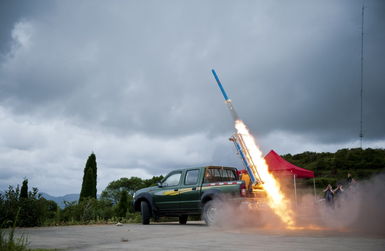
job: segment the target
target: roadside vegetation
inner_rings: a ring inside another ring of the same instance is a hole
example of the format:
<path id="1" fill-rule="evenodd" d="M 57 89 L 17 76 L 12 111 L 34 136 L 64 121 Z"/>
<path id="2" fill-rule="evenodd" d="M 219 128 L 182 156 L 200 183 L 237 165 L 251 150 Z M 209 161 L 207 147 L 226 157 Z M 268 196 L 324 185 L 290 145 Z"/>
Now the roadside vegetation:
<path id="1" fill-rule="evenodd" d="M 155 176 L 150 179 L 142 179 L 137 177 L 123 178 L 110 183 L 101 194 L 100 198 L 97 199 L 96 183 L 97 177 L 97 168 L 96 157 L 93 152 L 89 157 L 85 165 L 82 186 L 79 199 L 78 201 L 65 202 L 65 206 L 62 210 L 54 201 L 47 200 L 40 195 L 38 188 L 28 189 L 28 179 L 24 179 L 21 186 L 9 186 L 8 190 L 0 192 L 0 228 L 25 227 L 64 225 L 86 224 L 115 223 L 129 223 L 140 222 L 140 215 L 134 212 L 132 205 L 132 197 L 134 192 L 139 189 L 150 186 L 155 185 L 164 178 L 161 176 Z"/>
<path id="2" fill-rule="evenodd" d="M 54 251 L 58 249 L 29 249 L 28 246 L 28 238 L 23 235 L 15 237 L 15 230 L 17 222 L 19 218 L 20 211 L 20 207 L 19 209 L 16 213 L 15 219 L 11 228 L 7 231 L 3 230 L 3 225 L 0 229 L 0 250 L 3 251 Z"/>
<path id="3" fill-rule="evenodd" d="M 82 186 L 79 201 L 66 202 L 64 208 L 60 208 L 54 201 L 47 200 L 41 196 L 37 188 L 28 189 L 28 179 L 15 187 L 9 186 L 8 190 L 0 192 L 0 224 L 1 228 L 45 226 L 64 225 L 110 223 L 140 223 L 140 215 L 134 212 L 132 205 L 132 199 L 135 191 L 142 188 L 155 185 L 162 180 L 164 176 L 155 176 L 150 179 L 143 179 L 136 177 L 128 178 L 124 177 L 109 183 L 98 199 L 96 189 L 97 169 L 96 156 L 92 153 L 89 157 L 85 166 Z M 290 162 L 301 167 L 314 171 L 316 176 L 315 181 L 317 188 L 323 188 L 329 183 L 333 185 L 347 177 L 347 173 L 351 173 L 354 179 L 359 180 L 366 179 L 385 170 L 385 149 L 342 149 L 334 153 L 324 153 L 306 152 L 294 155 L 287 154 L 282 157 Z M 313 179 L 301 180 L 296 181 L 301 183 L 311 191 L 313 184 Z M 4 232 L 0 232 L 1 236 L 1 245 L 12 242 L 4 236 Z"/>
<path id="4" fill-rule="evenodd" d="M 0 194 L 0 222 L 3 228 L 8 228 L 13 226 L 20 227 L 50 226 L 61 225 L 91 224 L 112 223 L 135 223 L 140 222 L 140 215 L 134 212 L 132 206 L 132 191 L 155 184 L 164 177 L 161 176 L 146 180 L 135 177 L 129 179 L 125 178 L 111 182 L 103 192 L 100 198 L 87 197 L 79 199 L 79 201 L 65 202 L 65 207 L 62 209 L 54 202 L 41 197 L 37 188 L 33 188 L 26 196 L 21 193 L 28 183 L 28 179 L 23 181 L 22 189 L 18 186 L 14 187 L 10 186 L 7 190 Z M 15 224 L 16 214 L 20 211 L 18 218 Z M 133 189 L 132 184 L 136 184 Z"/>

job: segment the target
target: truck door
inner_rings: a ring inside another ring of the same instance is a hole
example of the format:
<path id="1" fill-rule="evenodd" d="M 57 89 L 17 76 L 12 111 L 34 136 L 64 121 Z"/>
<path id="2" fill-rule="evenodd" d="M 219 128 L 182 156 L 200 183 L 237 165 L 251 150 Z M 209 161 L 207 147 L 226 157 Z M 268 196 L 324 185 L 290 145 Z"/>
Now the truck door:
<path id="1" fill-rule="evenodd" d="M 154 193 L 153 198 L 154 201 L 159 210 L 164 211 L 178 211 L 179 209 L 179 202 L 180 198 L 179 191 L 179 186 L 181 182 L 182 171 L 174 171 L 176 172 L 171 172 L 163 181 L 161 184 L 160 188 Z"/>
<path id="2" fill-rule="evenodd" d="M 202 178 L 201 169 L 188 169 L 181 183 L 179 193 L 180 191 L 180 207 L 182 211 L 199 211 L 200 207 L 200 200 L 201 186 L 200 188 Z"/>

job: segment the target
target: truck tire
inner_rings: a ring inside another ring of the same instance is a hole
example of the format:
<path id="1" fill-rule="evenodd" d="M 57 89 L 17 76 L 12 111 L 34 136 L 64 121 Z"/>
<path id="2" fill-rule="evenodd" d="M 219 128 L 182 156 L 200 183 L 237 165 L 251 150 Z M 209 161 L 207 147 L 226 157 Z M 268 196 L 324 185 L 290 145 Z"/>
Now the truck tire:
<path id="1" fill-rule="evenodd" d="M 186 215 L 181 215 L 183 216 L 179 216 L 179 224 L 182 224 L 183 225 L 187 223 L 188 216 Z"/>
<path id="2" fill-rule="evenodd" d="M 151 213 L 150 211 L 150 207 L 147 201 L 141 201 L 141 216 L 142 224 L 144 225 L 148 225 L 150 222 Z"/>
<path id="3" fill-rule="evenodd" d="M 213 200 L 211 200 L 204 204 L 203 211 L 202 215 L 204 220 L 206 223 L 206 224 L 210 226 L 215 224 L 218 216 L 217 214 L 218 212 L 218 208 L 216 202 L 215 204 Z"/>

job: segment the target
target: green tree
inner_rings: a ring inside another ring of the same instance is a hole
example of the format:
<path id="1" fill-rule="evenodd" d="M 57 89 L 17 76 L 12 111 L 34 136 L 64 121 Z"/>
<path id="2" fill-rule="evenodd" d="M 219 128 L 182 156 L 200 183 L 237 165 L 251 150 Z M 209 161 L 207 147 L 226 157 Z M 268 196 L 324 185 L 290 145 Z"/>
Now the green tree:
<path id="1" fill-rule="evenodd" d="M 92 198 L 96 199 L 97 195 L 97 187 L 96 189 L 97 183 L 97 168 L 96 157 L 94 153 L 92 153 L 89 157 L 86 163 L 86 165 L 84 169 L 84 172 L 82 186 L 80 194 L 79 201 L 81 201 L 85 198 Z"/>
<path id="2" fill-rule="evenodd" d="M 113 181 L 109 183 L 109 184 L 103 191 L 101 195 L 101 199 L 109 201 L 113 204 L 117 204 L 119 202 L 121 193 L 123 190 L 127 191 L 131 196 L 135 191 L 144 187 L 144 183 L 142 179 L 137 177 L 133 177 L 129 178 L 124 177 L 117 180 Z"/>
<path id="3" fill-rule="evenodd" d="M 128 209 L 128 192 L 125 190 L 123 190 L 120 194 L 120 198 L 119 202 L 117 206 L 117 215 L 120 217 L 125 217 Z"/>
<path id="4" fill-rule="evenodd" d="M 163 179 L 163 176 L 155 176 L 150 179 L 146 179 L 144 180 L 140 178 L 136 177 L 127 178 L 125 177 L 119 179 L 111 182 L 109 184 L 103 191 L 101 195 L 101 199 L 110 201 L 111 203 L 116 204 L 118 203 L 120 196 L 121 191 L 125 190 L 129 193 L 129 197 L 132 197 L 133 193 L 138 190 L 142 188 L 156 185 L 159 182 Z"/>
<path id="5" fill-rule="evenodd" d="M 150 179 L 148 179 L 144 180 L 144 187 L 156 186 L 157 184 L 158 183 L 162 181 L 164 177 L 161 175 L 159 176 L 154 176 Z"/>
<path id="6" fill-rule="evenodd" d="M 22 198 L 27 199 L 28 197 L 28 179 L 24 179 L 20 192 L 20 198 Z"/>
<path id="7" fill-rule="evenodd" d="M 4 191 L 4 193 L 0 196 L 1 198 L 0 203 L 1 201 L 0 212 L 0 223 L 4 226 L 2 227 L 7 227 L 11 226 L 14 221 L 16 217 L 16 213 L 19 211 L 20 205 L 19 201 L 20 195 L 20 188 L 18 184 L 15 189 L 13 186 L 9 186 L 8 190 Z"/>

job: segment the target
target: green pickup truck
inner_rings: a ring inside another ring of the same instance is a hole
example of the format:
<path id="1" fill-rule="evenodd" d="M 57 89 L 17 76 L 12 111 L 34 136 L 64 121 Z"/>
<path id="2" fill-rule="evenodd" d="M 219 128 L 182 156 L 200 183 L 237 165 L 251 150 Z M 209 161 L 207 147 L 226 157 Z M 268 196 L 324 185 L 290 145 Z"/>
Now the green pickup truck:
<path id="1" fill-rule="evenodd" d="M 175 217 L 179 217 L 179 224 L 186 224 L 188 216 L 201 215 L 207 224 L 210 225 L 214 223 L 218 205 L 214 200 L 223 201 L 240 202 L 240 198 L 246 195 L 246 189 L 244 181 L 239 179 L 237 168 L 217 166 L 208 166 L 195 168 L 181 169 L 170 172 L 157 186 L 142 189 L 135 192 L 133 200 L 135 211 L 140 211 L 142 218 L 142 224 L 149 224 L 151 216 L 156 219 L 163 216 Z"/>

